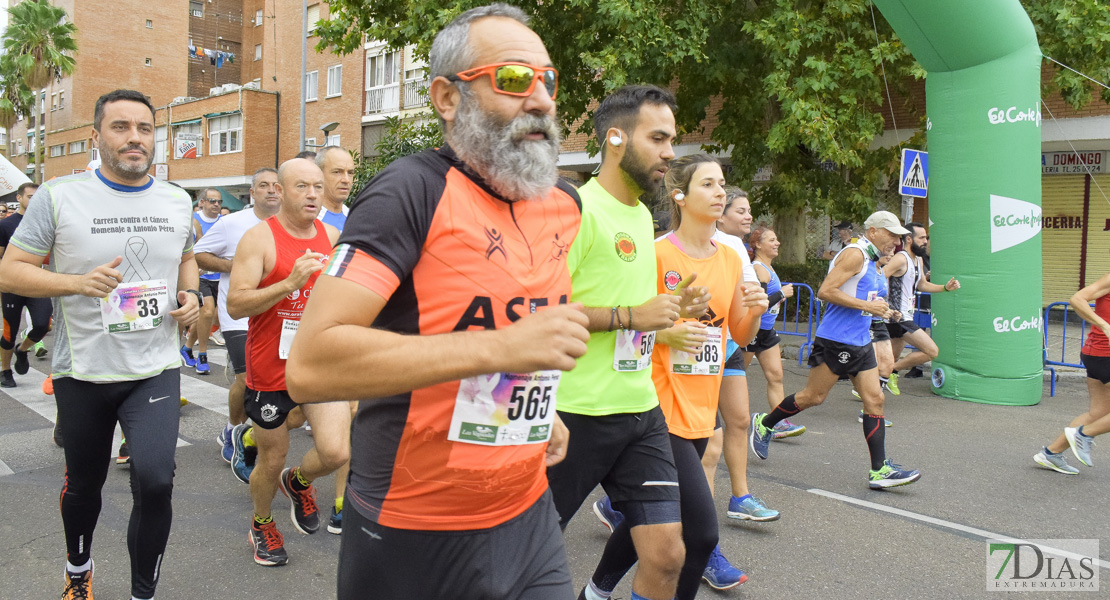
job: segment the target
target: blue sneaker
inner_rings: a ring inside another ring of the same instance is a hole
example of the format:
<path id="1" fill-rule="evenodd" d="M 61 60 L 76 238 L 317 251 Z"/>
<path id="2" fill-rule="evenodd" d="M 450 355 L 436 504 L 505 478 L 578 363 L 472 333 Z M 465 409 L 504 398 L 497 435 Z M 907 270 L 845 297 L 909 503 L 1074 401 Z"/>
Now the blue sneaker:
<path id="1" fill-rule="evenodd" d="M 609 497 L 605 496 L 593 504 L 593 511 L 602 524 L 612 532 L 623 522 L 624 518 L 623 514 L 613 508 Z"/>
<path id="2" fill-rule="evenodd" d="M 761 422 L 766 413 L 756 413 L 752 415 L 749 434 L 749 444 L 753 453 L 761 459 L 766 459 L 768 455 L 769 443 L 773 434 L 773 429 L 764 426 Z"/>
<path id="3" fill-rule="evenodd" d="M 910 484 L 920 479 L 921 475 L 918 470 L 910 470 L 893 463 L 888 458 L 880 470 L 870 470 L 869 477 L 869 487 L 872 489 L 882 489 Z"/>
<path id="4" fill-rule="evenodd" d="M 183 345 L 179 351 L 184 363 L 188 367 L 195 367 L 197 363 L 193 355 L 192 349 L 187 347 Z"/>
<path id="5" fill-rule="evenodd" d="M 779 512 L 768 508 L 763 504 L 761 500 L 748 495 L 742 500 L 738 497 L 732 495 L 728 506 L 727 517 L 742 520 L 750 520 L 759 522 L 779 520 L 780 516 Z"/>
<path id="6" fill-rule="evenodd" d="M 232 440 L 232 436 L 233 426 L 227 423 L 224 428 L 218 436 L 216 440 L 222 447 L 222 451 L 221 453 L 223 460 L 229 464 L 233 463 L 232 462 L 234 451 L 234 446 Z"/>
<path id="7" fill-rule="evenodd" d="M 777 423 L 773 428 L 773 439 L 776 440 L 799 436 L 806 432 L 806 427 L 801 425 L 792 424 L 789 420 L 785 419 Z"/>
<path id="8" fill-rule="evenodd" d="M 243 436 L 250 427 L 247 423 L 235 426 L 232 431 L 231 436 L 233 447 L 232 468 L 234 477 L 244 484 L 249 484 L 250 476 L 255 465 L 255 460 L 257 456 L 257 449 L 253 447 L 245 447 L 243 444 Z"/>
<path id="9" fill-rule="evenodd" d="M 337 535 L 342 535 L 342 510 L 337 510 L 333 505 L 332 509 L 332 513 L 327 526 L 327 532 Z"/>
<path id="10" fill-rule="evenodd" d="M 195 369 L 197 374 L 202 375 L 208 375 L 210 371 L 210 366 L 209 368 L 207 353 L 202 352 L 198 354 L 195 363 Z"/>
<path id="11" fill-rule="evenodd" d="M 1091 455 L 1091 451 L 1095 443 L 1093 436 L 1084 435 L 1081 431 L 1082 427 L 1077 428 L 1065 427 L 1064 432 L 1065 436 L 1073 453 L 1080 462 L 1089 467 L 1093 467 Z"/>
<path id="12" fill-rule="evenodd" d="M 731 565 L 722 554 L 719 545 L 714 548 L 702 577 L 711 587 L 717 590 L 726 590 L 731 589 L 747 581 L 747 575 L 742 571 Z"/>
<path id="13" fill-rule="evenodd" d="M 1068 464 L 1063 453 L 1052 453 L 1044 446 L 1041 451 L 1034 455 L 1035 462 L 1044 467 L 1058 472 L 1063 474 L 1074 475 L 1079 473 L 1079 470 Z"/>

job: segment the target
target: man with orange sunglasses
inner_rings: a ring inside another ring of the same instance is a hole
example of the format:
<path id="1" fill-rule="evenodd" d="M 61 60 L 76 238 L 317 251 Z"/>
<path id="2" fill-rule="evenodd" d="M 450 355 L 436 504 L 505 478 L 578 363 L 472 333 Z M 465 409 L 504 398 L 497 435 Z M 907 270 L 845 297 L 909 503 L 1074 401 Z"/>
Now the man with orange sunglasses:
<path id="1" fill-rule="evenodd" d="M 437 35 L 430 56 L 430 97 L 444 128 L 445 146 L 395 161 L 359 193 L 326 270 L 315 285 L 285 366 L 287 388 L 296 402 L 362 401 L 351 432 L 350 474 L 345 498 L 337 596 L 341 600 L 365 597 L 368 584 L 382 598 L 572 598 L 574 594 L 564 544 L 544 469 L 564 457 L 569 435 L 556 414 L 558 381 L 586 350 L 587 320 L 580 306 L 568 305 L 572 285 L 565 255 L 582 222 L 578 192 L 557 179 L 559 129 L 554 116 L 558 77 L 543 44 L 518 8 L 497 4 L 465 11 Z"/>

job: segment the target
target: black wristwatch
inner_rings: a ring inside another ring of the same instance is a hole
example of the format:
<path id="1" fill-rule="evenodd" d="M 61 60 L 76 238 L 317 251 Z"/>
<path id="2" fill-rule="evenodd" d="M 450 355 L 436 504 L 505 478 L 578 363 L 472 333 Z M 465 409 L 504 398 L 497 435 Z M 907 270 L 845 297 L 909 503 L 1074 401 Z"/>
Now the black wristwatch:
<path id="1" fill-rule="evenodd" d="M 188 289 L 184 291 L 192 294 L 196 296 L 198 300 L 198 306 L 202 308 L 204 304 L 202 292 L 194 289 Z"/>

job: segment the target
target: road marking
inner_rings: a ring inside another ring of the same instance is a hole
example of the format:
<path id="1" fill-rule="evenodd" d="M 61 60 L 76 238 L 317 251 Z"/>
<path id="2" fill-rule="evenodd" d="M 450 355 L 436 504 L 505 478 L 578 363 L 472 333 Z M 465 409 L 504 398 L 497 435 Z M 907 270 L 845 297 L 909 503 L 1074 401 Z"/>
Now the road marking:
<path id="1" fill-rule="evenodd" d="M 14 474 L 14 472 L 7 464 L 0 460 L 0 477 L 8 475 Z"/>
<path id="2" fill-rule="evenodd" d="M 806 490 L 814 494 L 832 499 L 926 523 L 937 526 L 958 531 L 986 539 L 992 539 L 1012 543 L 1033 544 L 1027 540 L 1015 538 L 921 514 L 863 500 L 815 488 Z M 1067 551 L 1038 544 L 1034 544 L 1050 553 L 1070 558 L 1082 558 L 1083 556 Z M 1096 557 L 1094 561 L 1100 568 L 1110 570 L 1110 562 L 1102 560 Z"/>

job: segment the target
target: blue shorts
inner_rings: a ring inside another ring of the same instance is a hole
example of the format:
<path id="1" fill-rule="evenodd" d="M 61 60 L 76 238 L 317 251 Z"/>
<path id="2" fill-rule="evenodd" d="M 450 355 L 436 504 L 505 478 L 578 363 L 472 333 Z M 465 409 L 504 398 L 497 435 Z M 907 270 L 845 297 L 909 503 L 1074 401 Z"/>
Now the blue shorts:
<path id="1" fill-rule="evenodd" d="M 723 376 L 746 376 L 746 372 L 744 368 L 744 363 L 743 354 L 740 347 L 730 338 L 726 340 L 726 361 L 724 367 Z"/>

